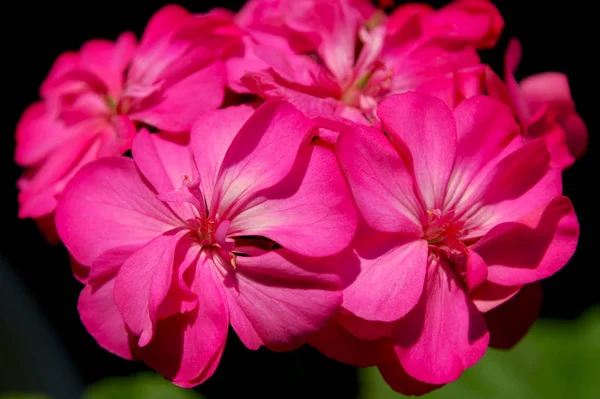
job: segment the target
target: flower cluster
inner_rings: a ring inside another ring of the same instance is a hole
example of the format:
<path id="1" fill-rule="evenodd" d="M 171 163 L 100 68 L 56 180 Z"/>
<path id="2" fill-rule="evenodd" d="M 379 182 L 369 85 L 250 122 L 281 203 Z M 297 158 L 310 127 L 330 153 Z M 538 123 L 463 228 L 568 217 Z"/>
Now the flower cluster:
<path id="1" fill-rule="evenodd" d="M 574 253 L 580 229 L 570 200 L 562 195 L 562 172 L 586 151 L 587 129 L 576 112 L 565 75 L 546 72 L 517 82 L 513 76 L 521 57 L 520 43 L 513 39 L 507 49 L 503 79 L 480 61 L 477 50 L 495 47 L 505 22 L 488 0 L 455 0 L 439 10 L 420 3 L 405 4 L 387 14 L 366 0 L 250 0 L 237 14 L 221 8 L 195 15 L 174 4 L 164 7 L 151 18 L 139 43 L 132 33 L 124 33 L 114 42 L 92 39 L 78 51 L 60 55 L 40 89 L 41 100 L 25 110 L 16 131 L 16 162 L 26 169 L 19 183 L 20 217 L 34 218 L 50 240 L 55 232 L 70 252 L 74 274 L 85 286 L 77 304 L 83 324 L 102 347 L 124 358 L 141 360 L 178 385 L 191 388 L 214 374 L 224 349 L 230 325 L 248 349 L 291 350 L 307 342 L 329 357 L 358 366 L 377 366 L 390 387 L 399 392 L 418 396 L 453 381 L 482 357 L 488 347 L 511 348 L 526 333 L 540 311 L 540 281 L 562 268 Z"/>

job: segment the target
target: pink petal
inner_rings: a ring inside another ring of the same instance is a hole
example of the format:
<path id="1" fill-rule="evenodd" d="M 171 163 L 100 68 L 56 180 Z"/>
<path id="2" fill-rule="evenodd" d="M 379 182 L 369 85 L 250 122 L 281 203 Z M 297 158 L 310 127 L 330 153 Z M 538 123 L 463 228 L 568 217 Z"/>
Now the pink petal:
<path id="1" fill-rule="evenodd" d="M 345 363 L 360 367 L 369 367 L 374 366 L 379 362 L 381 349 L 384 345 L 382 344 L 383 340 L 368 341 L 360 339 L 353 335 L 333 319 L 332 319 L 321 329 L 310 337 L 309 344 L 317 349 L 323 354 L 328 357 Z"/>
<path id="2" fill-rule="evenodd" d="M 265 99 L 285 100 L 289 102 L 300 110 L 308 117 L 331 116 L 335 114 L 337 109 L 340 105 L 339 101 L 329 96 L 321 98 L 315 95 L 305 88 L 301 87 L 294 88 L 283 85 L 273 71 L 267 70 L 258 72 L 246 74 L 242 79 L 242 83 L 253 93 Z"/>
<path id="3" fill-rule="evenodd" d="M 527 333 L 535 321 L 541 308 L 542 300 L 542 291 L 540 283 L 532 283 L 524 286 L 517 295 L 513 296 L 510 300 L 485 314 L 486 323 L 490 332 L 490 346 L 495 348 L 504 349 L 509 349 L 515 346 Z"/>
<path id="4" fill-rule="evenodd" d="M 185 175 L 194 177 L 197 172 L 192 155 L 188 147 L 189 143 L 189 136 L 185 134 L 173 134 L 163 133 L 151 134 L 145 129 L 141 129 L 134 140 L 132 148 L 132 154 L 136 165 L 145 177 L 159 193 L 168 192 L 179 188 Z"/>
<path id="5" fill-rule="evenodd" d="M 65 140 L 70 137 L 69 130 L 58 121 L 58 116 L 47 102 L 36 102 L 27 108 L 21 116 L 16 129 L 16 140 L 17 144 L 15 154 L 15 161 L 22 166 L 33 166 L 41 161 L 59 145 Z"/>
<path id="6" fill-rule="evenodd" d="M 460 0 L 452 2 L 437 12 L 430 15 L 424 24 L 425 35 L 432 34 L 437 34 L 443 39 L 452 41 L 458 44 L 471 45 L 479 49 L 492 48 L 497 42 L 504 27 L 504 21 L 499 11 L 491 1 L 471 0 Z"/>
<path id="7" fill-rule="evenodd" d="M 360 212 L 371 228 L 381 231 L 406 233 L 418 239 L 422 236 L 421 220 L 424 216 L 422 206 L 412 190 L 413 180 L 410 170 L 402 158 L 382 133 L 370 128 L 356 126 L 345 130 L 339 137 L 337 145 L 338 159 L 347 178 Z"/>
<path id="8" fill-rule="evenodd" d="M 107 87 L 109 93 L 114 96 L 120 94 L 123 88 L 123 80 L 127 69 L 134 55 L 136 46 L 136 40 L 135 35 L 131 32 L 125 32 L 120 35 L 115 43 L 107 40 L 91 40 L 87 42 L 81 47 L 80 54 L 80 62 L 81 68 L 88 70 L 100 78 Z"/>
<path id="9" fill-rule="evenodd" d="M 216 109 L 220 106 L 224 99 L 225 69 L 222 63 L 216 62 L 178 81 L 155 96 L 151 96 L 144 105 L 142 109 L 131 114 L 132 119 L 139 120 L 163 130 L 174 132 L 186 132 L 190 130 L 198 117 L 204 112 Z"/>
<path id="10" fill-rule="evenodd" d="M 343 307 L 360 318 L 385 322 L 395 321 L 406 315 L 418 302 L 421 296 L 425 279 L 428 247 L 426 241 L 418 239 L 410 239 L 400 236 L 370 231 L 366 234 L 358 235 L 354 243 L 358 255 L 360 259 L 360 272 L 354 282 L 344 289 Z"/>
<path id="11" fill-rule="evenodd" d="M 60 238 L 56 230 L 55 219 L 55 213 L 53 212 L 39 218 L 34 219 L 35 224 L 42 234 L 47 243 L 53 245 L 60 243 Z"/>
<path id="12" fill-rule="evenodd" d="M 333 266 L 316 259 L 298 256 L 284 249 L 279 249 L 259 256 L 247 257 L 237 257 L 237 268 L 233 271 L 228 263 L 221 267 L 229 269 L 223 280 L 228 298 L 232 326 L 244 344 L 249 348 L 255 350 L 262 345 L 275 350 L 283 348 L 288 349 L 301 344 L 306 341 L 306 336 L 320 329 L 334 314 L 342 299 L 339 277 L 332 272 Z"/>
<path id="13" fill-rule="evenodd" d="M 395 391 L 408 396 L 420 396 L 430 392 L 441 387 L 441 385 L 436 385 L 423 382 L 409 375 L 404 369 L 396 356 L 386 356 L 386 359 L 378 364 L 378 369 L 385 382 Z M 387 348 L 388 351 L 393 352 L 393 348 Z"/>
<path id="14" fill-rule="evenodd" d="M 192 312 L 174 315 L 158 322 L 156 326 L 156 331 L 152 340 L 147 346 L 136 348 L 136 354 L 150 366 L 154 368 L 177 385 L 187 388 L 200 384 L 212 375 L 218 366 L 226 342 L 229 322 L 225 294 L 211 260 L 201 256 L 195 269 L 192 291 L 198 294 L 198 307 Z"/>
<path id="15" fill-rule="evenodd" d="M 372 341 L 387 337 L 391 337 L 393 327 L 393 323 L 389 323 L 362 319 L 351 313 L 342 307 L 341 307 L 336 314 L 335 319 L 338 323 L 354 336 L 362 340 Z"/>
<path id="16" fill-rule="evenodd" d="M 489 281 L 486 281 L 471 293 L 471 298 L 480 312 L 485 313 L 501 305 L 517 294 L 522 287 L 521 285 L 515 286 L 505 286 L 496 284 Z"/>
<path id="17" fill-rule="evenodd" d="M 130 338 L 121 315 L 116 306 L 113 297 L 115 282 L 118 271 L 127 258 L 141 246 L 136 245 L 131 246 L 113 248 L 103 253 L 94 261 L 89 280 L 79 297 L 78 308 L 82 322 L 88 331 L 97 341 L 101 346 L 112 353 L 127 359 L 135 358 L 129 343 Z"/>
<path id="18" fill-rule="evenodd" d="M 90 265 L 103 252 L 114 247 L 137 244 L 144 244 L 181 223 L 173 213 L 160 201 L 156 198 L 156 194 L 144 180 L 136 168 L 132 159 L 122 157 L 99 160 L 84 167 L 70 182 L 64 192 L 56 212 L 57 231 L 67 248 L 76 260 L 85 265 Z"/>
<path id="19" fill-rule="evenodd" d="M 472 189 L 472 182 L 479 176 L 484 175 L 502 159 L 522 145 L 523 141 L 520 132 L 520 128 L 515 121 L 511 109 L 501 103 L 486 96 L 479 95 L 462 101 L 454 112 L 457 126 L 458 138 L 457 154 L 446 197 L 446 209 L 454 208 L 466 191 Z"/>
<path id="20" fill-rule="evenodd" d="M 498 223 L 512 221 L 527 215 L 545 205 L 562 191 L 560 169 L 549 168 L 550 156 L 545 140 L 539 139 L 531 141 L 507 156 L 499 162 L 487 173 L 471 183 L 471 188 L 460 201 L 455 211 L 466 221 L 465 230 L 469 231 L 469 237 L 481 236 Z"/>
<path id="21" fill-rule="evenodd" d="M 170 231 L 155 238 L 127 258 L 120 270 L 116 280 L 114 292 L 114 300 L 129 330 L 138 337 L 138 345 L 142 347 L 146 345 L 151 341 L 155 331 L 158 311 L 169 291 L 178 243 L 189 232 L 183 229 L 178 231 Z"/>
<path id="22" fill-rule="evenodd" d="M 59 198 L 65 186 L 81 167 L 97 158 L 102 143 L 94 136 L 84 136 L 77 140 L 71 140 L 56 148 L 48 158 L 36 168 L 26 170 L 17 183 L 19 190 L 19 217 L 26 217 L 39 218 L 55 211 Z M 77 134 L 83 131 L 74 129 Z"/>
<path id="23" fill-rule="evenodd" d="M 394 141 L 408 149 L 408 156 L 413 168 L 416 181 L 428 210 L 441 209 L 447 185 L 455 158 L 457 145 L 457 132 L 456 123 L 451 111 L 443 101 L 435 97 L 420 93 L 407 93 L 388 97 L 379 104 L 377 113 L 382 122 L 385 129 Z"/>
<path id="24" fill-rule="evenodd" d="M 475 290 L 485 282 L 487 278 L 488 274 L 487 266 L 484 260 L 474 251 L 468 250 L 467 253 L 467 258 L 466 279 L 468 290 L 471 292 Z"/>
<path id="25" fill-rule="evenodd" d="M 519 85 L 514 76 L 522 57 L 522 47 L 518 39 L 512 38 L 507 45 L 504 62 L 504 80 L 508 92 L 518 117 L 520 123 L 526 126 L 533 112 L 530 108 L 522 93 Z"/>
<path id="26" fill-rule="evenodd" d="M 588 144 L 588 130 L 582 118 L 577 113 L 573 113 L 561 120 L 561 124 L 565 130 L 567 144 L 570 152 L 574 157 L 579 158 L 586 152 Z"/>
<path id="27" fill-rule="evenodd" d="M 519 82 L 521 92 L 527 103 L 531 105 L 533 109 L 537 109 L 541 105 L 545 103 L 554 103 L 574 111 L 574 105 L 569 85 L 568 78 L 565 74 L 554 72 L 546 72 L 528 76 Z"/>
<path id="28" fill-rule="evenodd" d="M 337 163 L 334 152 L 316 145 L 312 145 L 302 153 L 290 173 L 276 185 L 262 191 L 260 199 L 253 201 L 242 209 L 233 219 L 228 231 L 228 235 L 261 236 L 271 239 L 287 249 L 306 256 L 320 257 L 333 255 L 340 252 L 350 244 L 357 227 L 355 204 Z"/>
<path id="29" fill-rule="evenodd" d="M 238 208 L 262 190 L 273 186 L 281 181 L 293 169 L 299 150 L 309 142 L 314 124 L 299 111 L 287 102 L 269 101 L 256 110 L 240 130 L 231 143 L 225 155 L 218 175 L 212 200 L 209 206 L 212 214 L 218 214 L 224 219 L 235 215 Z"/>
<path id="30" fill-rule="evenodd" d="M 191 133 L 190 145 L 198 171 L 200 178 L 200 183 L 202 191 L 207 201 L 212 198 L 218 172 L 228 149 L 236 135 L 254 111 L 249 105 L 241 105 L 239 106 L 232 106 L 207 113 L 200 118 L 194 126 Z"/>
<path id="31" fill-rule="evenodd" d="M 565 197 L 559 196 L 546 205 L 526 216 L 512 222 L 499 224 L 491 230 L 479 241 L 470 248 L 475 251 L 483 258 L 488 266 L 488 280 L 498 284 L 509 286 L 521 285 L 539 280 L 548 277 L 563 267 L 574 253 L 579 235 L 579 225 L 571 202 Z"/>
<path id="32" fill-rule="evenodd" d="M 484 354 L 488 346 L 489 336 L 484 319 L 461 286 L 450 267 L 445 262 L 439 263 L 434 260 L 430 265 L 425 290 L 420 302 L 415 309 L 399 322 L 394 330 L 394 344 L 399 361 L 410 376 L 424 382 L 431 384 L 444 384 L 456 380 L 466 368 L 473 366 Z"/>

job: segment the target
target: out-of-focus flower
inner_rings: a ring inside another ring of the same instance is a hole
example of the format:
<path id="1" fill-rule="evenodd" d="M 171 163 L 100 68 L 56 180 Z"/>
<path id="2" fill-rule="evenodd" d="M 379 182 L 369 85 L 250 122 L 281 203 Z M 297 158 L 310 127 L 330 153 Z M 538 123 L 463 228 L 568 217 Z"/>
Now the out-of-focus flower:
<path id="1" fill-rule="evenodd" d="M 527 137 L 532 139 L 543 137 L 547 140 L 554 164 L 559 167 L 566 168 L 572 165 L 576 158 L 580 157 L 586 152 L 588 137 L 587 128 L 581 117 L 577 114 L 566 75 L 556 72 L 545 72 L 527 77 L 517 82 L 514 75 L 522 56 L 522 50 L 519 41 L 514 39 L 509 42 L 505 58 L 505 80 L 515 111 Z"/>
<path id="2" fill-rule="evenodd" d="M 281 1 L 257 0 L 248 3 L 237 16 L 238 23 L 249 32 L 244 57 L 230 61 L 237 73 L 230 76 L 239 76 L 246 88 L 264 98 L 285 98 L 313 117 L 337 115 L 366 124 L 376 123 L 375 109 L 378 101 L 390 94 L 413 90 L 421 83 L 461 67 L 480 63 L 475 49 L 490 47 L 495 43 L 503 26 L 503 20 L 491 2 L 480 0 L 454 2 L 439 10 L 420 4 L 409 4 L 398 8 L 389 18 L 366 1 L 328 0 Z M 273 50 L 274 37 L 278 40 L 278 51 Z"/>
<path id="3" fill-rule="evenodd" d="M 133 143 L 133 158 L 113 157 L 96 161 L 84 167 L 68 185 L 59 204 L 56 219 L 59 234 L 78 265 L 89 269 L 79 304 L 81 318 L 87 329 L 103 347 L 125 358 L 139 358 L 180 386 L 192 386 L 200 383 L 214 373 L 223 351 L 230 323 L 247 348 L 256 349 L 262 345 L 277 350 L 291 349 L 305 342 L 306 336 L 322 327 L 341 304 L 341 285 L 336 269 L 328 259 L 348 246 L 356 230 L 355 205 L 332 150 L 310 140 L 315 136 L 315 125 L 290 104 L 272 101 L 265 103 L 255 112 L 248 106 L 231 107 L 205 114 L 194 127 L 188 144 L 186 135 L 139 133 Z"/>
<path id="4" fill-rule="evenodd" d="M 167 6 L 157 12 L 149 22 L 138 47 L 132 33 L 123 33 L 116 42 L 93 40 L 84 44 L 79 52 L 63 53 L 56 61 L 40 90 L 42 100 L 32 105 L 24 112 L 17 127 L 15 160 L 26 169 L 18 184 L 19 189 L 20 217 L 37 218 L 43 230 L 53 231 L 52 213 L 66 184 L 83 165 L 95 159 L 122 154 L 131 148 L 131 143 L 139 125 L 149 125 L 156 128 L 176 132 L 189 131 L 198 113 L 218 108 L 224 97 L 225 69 L 222 59 L 231 48 L 240 43 L 239 29 L 233 24 L 231 15 L 218 10 L 202 15 L 194 15 L 177 6 Z"/>

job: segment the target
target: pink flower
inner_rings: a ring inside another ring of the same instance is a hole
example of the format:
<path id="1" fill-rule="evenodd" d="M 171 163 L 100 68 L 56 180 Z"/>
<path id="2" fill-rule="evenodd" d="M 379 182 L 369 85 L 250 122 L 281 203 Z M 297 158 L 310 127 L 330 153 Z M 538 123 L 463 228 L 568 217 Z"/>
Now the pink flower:
<path id="1" fill-rule="evenodd" d="M 576 158 L 581 157 L 586 150 L 588 137 L 587 129 L 582 119 L 575 111 L 575 105 L 572 99 L 567 78 L 564 74 L 549 72 L 531 76 L 518 83 L 513 76 L 521 57 L 521 48 L 518 40 L 514 39 L 508 45 L 505 60 L 505 85 L 490 67 L 481 64 L 456 70 L 437 78 L 426 81 L 417 87 L 417 91 L 434 95 L 444 100 L 453 109 L 463 100 L 479 94 L 485 94 L 505 103 L 511 107 L 526 139 L 533 140 L 542 137 L 546 139 L 554 166 L 564 169 L 572 165 Z"/>
<path id="2" fill-rule="evenodd" d="M 570 201 L 561 195 L 561 169 L 552 167 L 545 139 L 525 141 L 509 107 L 486 96 L 475 96 L 461 102 L 453 112 L 439 99 L 419 92 L 389 96 L 380 104 L 377 111 L 387 136 L 366 126 L 350 125 L 340 134 L 337 145 L 338 157 L 367 227 L 360 229 L 355 238 L 355 253 L 360 261 L 359 270 L 347 269 L 351 282 L 344 290 L 343 308 L 368 324 L 348 330 L 360 339 L 385 340 L 385 332 L 367 337 L 364 332 L 381 332 L 382 326 L 391 330 L 388 348 L 380 358 L 379 369 L 394 389 L 421 393 L 457 379 L 465 369 L 476 363 L 485 352 L 496 327 L 498 346 L 507 346 L 525 332 L 537 313 L 526 307 L 515 306 L 504 312 L 499 306 L 524 292 L 523 287 L 553 274 L 565 265 L 575 250 L 579 233 L 579 226 Z M 501 334 L 506 329 L 516 329 L 516 334 Z"/>
<path id="3" fill-rule="evenodd" d="M 42 101 L 33 104 L 24 112 L 17 127 L 15 160 L 27 170 L 18 183 L 19 189 L 20 217 L 42 218 L 50 215 L 47 227 L 52 230 L 53 224 L 51 215 L 66 184 L 83 165 L 95 159 L 121 154 L 130 149 L 132 140 L 137 130 L 136 123 L 176 132 L 188 131 L 199 112 L 219 108 L 224 97 L 225 67 L 219 59 L 239 38 L 234 37 L 236 29 L 229 15 L 217 11 L 204 15 L 192 15 L 178 6 L 167 6 L 156 13 L 150 21 L 138 47 L 131 32 L 122 34 L 115 43 L 103 40 L 93 40 L 84 44 L 79 52 L 64 53 L 56 61 L 40 90 Z"/>
<path id="4" fill-rule="evenodd" d="M 315 125 L 288 103 L 267 102 L 255 112 L 248 106 L 231 107 L 205 114 L 192 129 L 188 144 L 186 135 L 139 133 L 133 143 L 133 159 L 122 157 L 99 160 L 84 167 L 68 185 L 57 210 L 58 232 L 78 265 L 88 266 L 89 274 L 79 301 L 79 309 L 84 325 L 104 348 L 125 358 L 139 358 L 179 385 L 187 387 L 201 383 L 213 373 L 223 352 L 229 323 L 248 348 L 256 349 L 262 345 L 275 350 L 291 349 L 303 343 L 306 335 L 321 328 L 342 302 L 339 277 L 328 259 L 348 246 L 356 229 L 355 207 L 333 152 L 316 142 L 309 144 L 315 133 Z"/>
<path id="5" fill-rule="evenodd" d="M 572 98 L 567 77 L 563 73 L 553 72 L 546 72 L 530 76 L 518 82 L 513 77 L 520 61 L 522 54 L 521 46 L 518 40 L 514 39 L 509 42 L 505 58 L 505 81 L 508 89 L 519 121 L 523 127 L 526 136 L 530 138 L 545 137 L 547 141 L 554 163 L 563 169 L 572 165 L 574 161 L 585 153 L 587 147 L 588 135 L 586 125 L 576 111 L 574 102 Z"/>
<path id="6" fill-rule="evenodd" d="M 249 3 L 237 16 L 237 22 L 249 32 L 245 54 L 241 60 L 234 58 L 229 61 L 230 70 L 235 69 L 243 85 L 252 92 L 264 98 L 283 98 L 293 103 L 310 116 L 341 116 L 364 124 L 376 123 L 376 103 L 389 94 L 413 90 L 424 81 L 444 74 L 456 68 L 480 63 L 475 49 L 493 46 L 503 26 L 503 21 L 495 7 L 489 1 L 457 1 L 437 11 L 426 5 L 412 4 L 401 6 L 388 18 L 365 1 L 326 0 L 281 1 L 258 0 Z M 284 39 L 289 48 L 285 50 L 280 44 L 275 51 L 272 44 L 275 37 Z M 253 65 L 244 71 L 240 65 Z M 268 47 L 263 43 L 266 37 L 269 43 Z"/>

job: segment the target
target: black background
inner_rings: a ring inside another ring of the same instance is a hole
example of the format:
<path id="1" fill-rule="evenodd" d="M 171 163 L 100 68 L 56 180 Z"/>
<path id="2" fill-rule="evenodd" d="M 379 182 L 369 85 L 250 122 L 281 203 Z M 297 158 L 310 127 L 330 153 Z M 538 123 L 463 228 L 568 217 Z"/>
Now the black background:
<path id="1" fill-rule="evenodd" d="M 3 102 L 0 150 L 2 198 L 0 256 L 6 260 L 31 294 L 41 311 L 57 334 L 86 385 L 112 375 L 124 375 L 147 369 L 143 364 L 123 360 L 101 349 L 86 332 L 79 320 L 75 304 L 82 285 L 72 278 L 64 247 L 47 245 L 31 220 L 18 220 L 17 215 L 17 194 L 15 183 L 21 171 L 13 162 L 15 126 L 22 111 L 37 99 L 38 89 L 57 55 L 68 50 L 76 50 L 86 41 L 93 38 L 115 39 L 121 31 L 132 30 L 139 38 L 149 17 L 167 2 L 156 1 L 122 1 L 103 0 L 95 2 L 82 1 L 70 3 L 63 1 L 38 2 L 20 1 L 3 6 L 2 65 Z M 592 256 L 594 241 L 598 236 L 592 217 L 598 209 L 594 192 L 598 183 L 595 136 L 598 127 L 597 102 L 593 97 L 597 82 L 597 26 L 592 25 L 593 8 L 587 0 L 560 1 L 495 1 L 505 19 L 506 27 L 498 48 L 483 53 L 483 58 L 500 74 L 503 54 L 508 38 L 516 36 L 523 42 L 524 58 L 517 74 L 518 78 L 542 71 L 559 71 L 568 74 L 577 108 L 587 124 L 591 138 L 588 153 L 564 174 L 564 193 L 573 201 L 581 226 L 581 236 L 576 254 L 564 269 L 543 283 L 545 296 L 541 316 L 547 318 L 573 319 L 600 300 L 597 279 L 598 260 Z M 224 357 L 215 375 L 198 389 L 210 398 L 246 396 L 319 397 L 353 398 L 358 390 L 355 369 L 327 359 L 308 347 L 291 353 L 277 354 L 262 350 L 254 353 L 246 349 L 231 333 Z M 238 10 L 243 1 L 224 2 L 196 0 L 178 2 L 193 12 L 202 12 L 216 5 Z M 427 1 L 437 7 L 446 1 Z M 10 367 L 0 359 L 0 367 Z"/>

